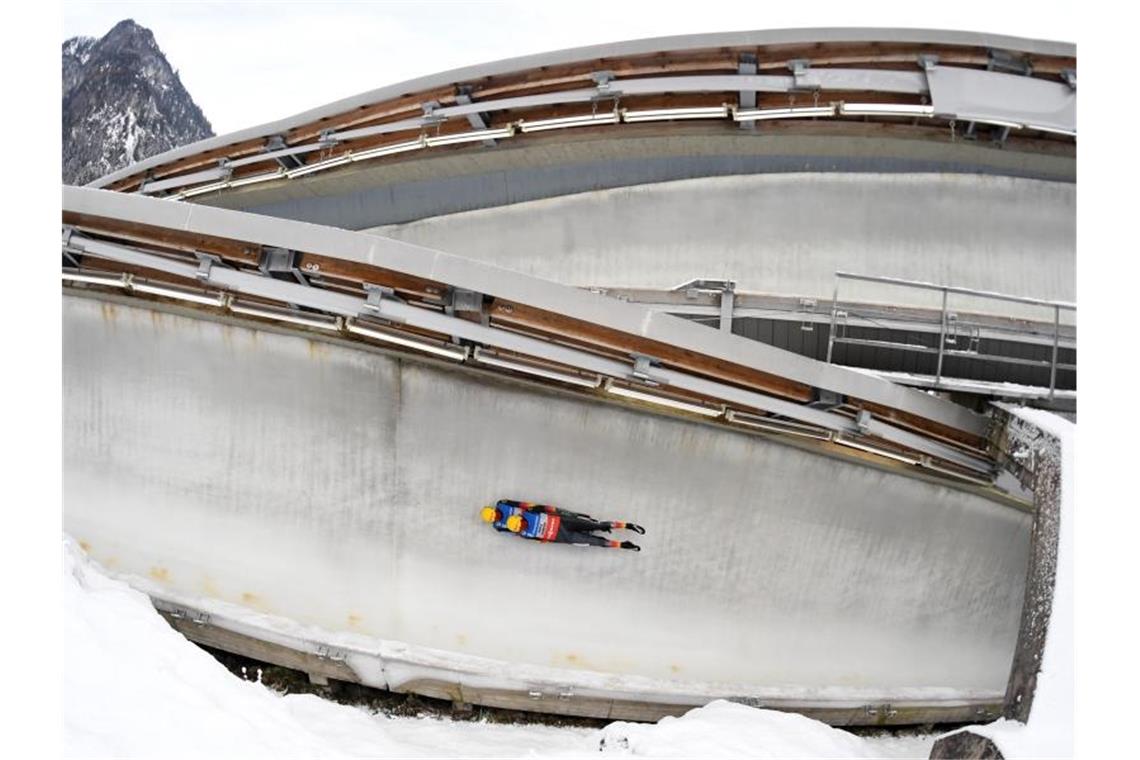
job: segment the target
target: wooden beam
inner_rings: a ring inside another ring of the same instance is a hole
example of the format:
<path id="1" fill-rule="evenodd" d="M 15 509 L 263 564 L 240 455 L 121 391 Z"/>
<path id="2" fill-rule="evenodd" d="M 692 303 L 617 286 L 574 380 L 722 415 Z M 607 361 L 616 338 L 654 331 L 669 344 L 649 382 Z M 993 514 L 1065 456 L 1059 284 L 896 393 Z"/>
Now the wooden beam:
<path id="1" fill-rule="evenodd" d="M 628 355 L 635 353 L 653 356 L 669 366 L 804 403 L 813 399 L 812 389 L 807 385 L 667 344 L 562 316 L 536 308 L 496 298 L 491 308 L 492 314 L 497 321 L 534 328 L 559 335 L 564 335 Z"/>

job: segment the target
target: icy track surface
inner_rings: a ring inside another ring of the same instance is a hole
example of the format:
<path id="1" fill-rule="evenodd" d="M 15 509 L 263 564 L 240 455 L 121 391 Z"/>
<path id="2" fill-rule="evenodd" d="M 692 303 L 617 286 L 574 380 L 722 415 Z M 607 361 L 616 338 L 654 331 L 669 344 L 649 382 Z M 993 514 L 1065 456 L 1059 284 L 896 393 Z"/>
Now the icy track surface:
<path id="1" fill-rule="evenodd" d="M 927 758 L 933 736 L 862 738 L 808 718 L 718 701 L 678 718 L 666 718 L 656 724 L 613 723 L 601 730 L 456 722 L 427 718 L 394 718 L 304 695 L 282 696 L 260 685 L 239 679 L 167 625 L 142 593 L 106 576 L 71 539 L 64 538 L 65 610 L 64 744 L 67 757 L 259 758 L 426 757 L 598 757 L 600 748 L 606 755 L 650 757 L 849 758 Z"/>

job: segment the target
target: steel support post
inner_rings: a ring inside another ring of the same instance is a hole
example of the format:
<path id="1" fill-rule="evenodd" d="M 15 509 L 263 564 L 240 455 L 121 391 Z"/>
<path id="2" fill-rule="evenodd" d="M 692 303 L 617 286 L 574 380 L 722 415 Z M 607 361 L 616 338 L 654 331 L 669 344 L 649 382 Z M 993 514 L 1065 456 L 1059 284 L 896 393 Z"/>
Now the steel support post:
<path id="1" fill-rule="evenodd" d="M 723 332 L 732 332 L 732 326 L 734 303 L 734 291 L 731 287 L 727 287 L 721 292 L 719 329 Z"/>
<path id="2" fill-rule="evenodd" d="M 837 319 L 837 307 L 838 301 L 839 279 L 837 276 L 833 294 L 833 300 L 828 338 L 828 346 L 827 350 L 826 363 L 830 364 L 832 361 L 832 357 Z"/>
<path id="3" fill-rule="evenodd" d="M 1059 306 L 1054 306 L 1054 337 L 1052 353 L 1049 395 L 1050 400 L 1054 399 L 1056 381 L 1056 377 L 1058 358 L 1059 330 Z"/>
<path id="4" fill-rule="evenodd" d="M 740 56 L 738 67 L 738 73 L 742 75 L 756 75 L 758 71 L 756 55 L 752 54 L 744 54 Z M 756 107 L 757 99 L 755 91 L 745 89 L 738 92 L 738 104 L 741 109 L 752 109 Z M 743 121 L 738 124 L 740 129 L 756 130 L 756 121 Z"/>
<path id="5" fill-rule="evenodd" d="M 947 311 L 948 289 L 942 288 L 941 323 L 939 339 L 936 377 L 934 387 L 938 388 L 940 385 L 942 372 L 947 324 Z"/>

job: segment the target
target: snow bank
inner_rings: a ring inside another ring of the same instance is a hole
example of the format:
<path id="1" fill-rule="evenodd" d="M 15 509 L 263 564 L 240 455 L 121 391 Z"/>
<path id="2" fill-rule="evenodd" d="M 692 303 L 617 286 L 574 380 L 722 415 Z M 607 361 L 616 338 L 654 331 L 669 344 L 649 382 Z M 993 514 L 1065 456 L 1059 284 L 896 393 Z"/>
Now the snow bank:
<path id="1" fill-rule="evenodd" d="M 1074 753 L 1074 578 L 1075 458 L 1076 424 L 1044 410 L 1021 408 L 1015 414 L 1060 439 L 1061 448 L 1061 498 L 1057 566 L 1054 594 L 1042 661 L 1028 724 L 1002 719 L 988 725 L 968 727 L 969 731 L 989 738 L 998 746 L 1006 760 L 1049 758 L 1071 758 Z"/>
<path id="2" fill-rule="evenodd" d="M 494 756 L 523 755 L 541 748 L 562 751 L 597 749 L 590 730 L 462 724 L 428 719 L 387 718 L 308 695 L 281 696 L 259 684 L 236 678 L 213 658 L 178 634 L 156 613 L 145 595 L 105 576 L 69 538 L 65 542 L 65 656 L 64 743 L 67 756 L 196 758 L 207 757 L 277 758 L 417 757 L 453 754 Z"/>
<path id="3" fill-rule="evenodd" d="M 692 710 L 680 718 L 667 717 L 655 724 L 614 723 L 602 730 L 602 751 L 661 758 L 700 757 L 752 758 L 758 760 L 769 758 L 835 758 L 928 757 L 931 742 L 926 737 L 864 739 L 798 714 L 756 709 L 744 705 L 718 700 L 704 707 Z"/>
<path id="4" fill-rule="evenodd" d="M 179 635 L 156 613 L 145 595 L 105 576 L 71 539 L 65 539 L 65 652 L 64 745 L 68 757 L 258 758 L 427 757 L 597 757 L 600 748 L 609 754 L 649 757 L 818 757 L 841 758 L 894 757 L 927 758 L 933 737 L 863 739 L 807 718 L 720 701 L 655 724 L 614 723 L 602 730 L 457 722 L 425 718 L 393 718 L 303 695 L 282 696 L 258 684 L 236 678 L 214 659 Z"/>

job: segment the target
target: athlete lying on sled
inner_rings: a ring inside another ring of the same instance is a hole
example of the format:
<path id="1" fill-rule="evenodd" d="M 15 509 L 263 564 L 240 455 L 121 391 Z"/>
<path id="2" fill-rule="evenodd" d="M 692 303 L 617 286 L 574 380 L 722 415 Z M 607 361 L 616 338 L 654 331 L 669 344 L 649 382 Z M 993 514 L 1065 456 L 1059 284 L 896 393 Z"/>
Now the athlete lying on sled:
<path id="1" fill-rule="evenodd" d="M 573 512 L 546 505 L 502 499 L 493 506 L 485 506 L 481 512 L 482 519 L 500 531 L 513 533 L 522 538 L 546 542 L 556 542 L 640 551 L 640 547 L 629 541 L 617 541 L 595 534 L 601 532 L 607 533 L 615 529 L 626 529 L 644 535 L 644 528 L 636 524 L 619 521 L 599 521 L 585 514 Z"/>

